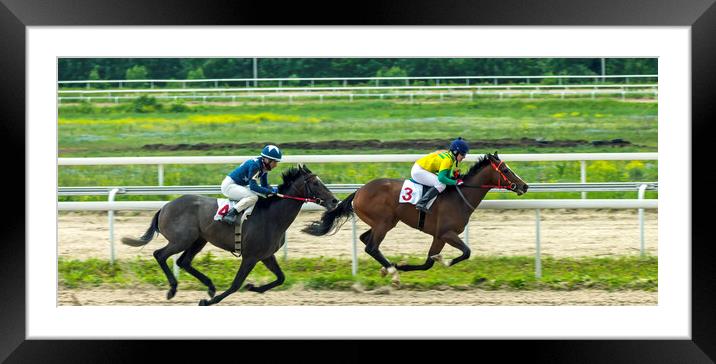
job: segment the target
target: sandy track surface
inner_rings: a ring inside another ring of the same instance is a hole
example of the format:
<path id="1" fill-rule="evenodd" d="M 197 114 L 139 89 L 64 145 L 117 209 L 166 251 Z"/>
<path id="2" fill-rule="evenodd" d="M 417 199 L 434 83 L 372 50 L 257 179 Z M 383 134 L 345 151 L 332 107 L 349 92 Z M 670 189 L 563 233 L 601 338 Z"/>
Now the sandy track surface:
<path id="1" fill-rule="evenodd" d="M 471 290 L 462 291 L 450 290 L 411 291 L 382 287 L 371 291 L 338 291 L 308 290 L 297 288 L 280 291 L 271 291 L 261 294 L 250 292 L 239 292 L 227 297 L 220 305 L 280 306 L 369 305 L 373 306 L 392 305 L 460 305 L 464 306 L 485 305 L 504 305 L 511 306 L 534 305 L 587 305 L 608 306 L 631 305 L 656 305 L 658 300 L 658 292 L 632 291 L 611 292 L 598 290 L 557 291 L 523 291 L 519 292 Z M 208 298 L 207 292 L 179 290 L 176 296 L 170 300 L 166 300 L 166 291 L 151 287 L 146 289 L 115 289 L 107 288 L 59 290 L 59 304 L 64 306 L 93 305 L 103 306 L 110 305 L 149 305 L 196 306 L 200 299 Z"/>
<path id="2" fill-rule="evenodd" d="M 544 257 L 561 257 L 634 255 L 639 254 L 640 240 L 637 210 L 596 210 L 556 209 L 541 211 L 541 252 Z M 473 215 L 469 224 L 469 243 L 473 255 L 507 256 L 534 255 L 536 232 L 534 210 L 491 210 L 478 212 Z M 75 212 L 61 212 L 58 217 L 58 256 L 69 259 L 108 258 L 110 253 L 108 219 L 106 213 Z M 353 238 L 350 219 L 334 236 L 314 237 L 299 231 L 307 224 L 320 218 L 320 212 L 306 212 L 301 214 L 287 232 L 288 257 L 316 257 L 320 256 L 350 259 L 352 250 Z M 143 234 L 149 225 L 154 212 L 117 212 L 115 220 L 115 255 L 119 260 L 138 256 L 151 259 L 153 251 L 168 243 L 160 234 L 148 245 L 142 248 L 135 248 L 123 245 L 119 239 L 124 236 L 138 237 Z M 432 237 L 400 223 L 387 236 L 381 245 L 381 251 L 388 256 L 409 255 L 426 256 Z M 647 254 L 658 255 L 657 210 L 645 210 L 645 232 Z M 221 258 L 233 257 L 229 253 L 208 245 L 200 255 L 209 251 Z M 459 255 L 459 251 L 446 245 L 442 254 L 451 258 Z M 357 241 L 359 258 L 370 258 L 363 250 L 363 243 Z M 367 225 L 357 219 L 357 235 L 367 230 Z"/>

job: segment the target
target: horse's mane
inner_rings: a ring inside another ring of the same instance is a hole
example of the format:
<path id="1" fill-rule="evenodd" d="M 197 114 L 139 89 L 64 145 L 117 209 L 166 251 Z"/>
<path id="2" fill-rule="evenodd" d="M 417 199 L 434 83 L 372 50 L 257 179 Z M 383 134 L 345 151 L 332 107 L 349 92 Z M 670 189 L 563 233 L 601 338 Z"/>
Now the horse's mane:
<path id="1" fill-rule="evenodd" d="M 277 187 L 280 194 L 285 194 L 295 181 L 303 175 L 312 173 L 305 165 L 298 167 L 293 167 L 282 173 L 283 182 Z M 262 205 L 266 205 L 280 199 L 278 196 L 273 196 L 268 198 L 260 198 L 256 204 L 256 208 Z"/>
<path id="2" fill-rule="evenodd" d="M 492 155 L 488 153 L 481 157 L 479 159 L 469 170 L 464 176 L 464 178 L 466 178 L 474 175 L 478 173 L 482 168 L 486 166 L 490 163 L 490 158 L 494 155 Z"/>

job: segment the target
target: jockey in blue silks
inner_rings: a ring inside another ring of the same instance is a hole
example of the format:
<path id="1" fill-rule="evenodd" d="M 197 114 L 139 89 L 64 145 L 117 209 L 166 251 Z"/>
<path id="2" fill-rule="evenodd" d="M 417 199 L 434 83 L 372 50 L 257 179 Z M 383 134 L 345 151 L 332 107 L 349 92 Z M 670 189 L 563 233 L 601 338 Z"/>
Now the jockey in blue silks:
<path id="1" fill-rule="evenodd" d="M 245 219 L 249 215 L 252 207 L 256 204 L 259 196 L 270 197 L 278 192 L 277 187 L 271 187 L 268 183 L 268 172 L 275 168 L 277 163 L 281 161 L 282 154 L 279 148 L 274 145 L 266 145 L 263 149 L 259 157 L 247 160 L 225 177 L 221 185 L 221 192 L 230 199 L 238 202 L 235 207 L 228 211 L 224 217 L 223 221 L 230 223 L 235 223 L 238 215 L 241 211 L 248 210 L 241 220 Z"/>

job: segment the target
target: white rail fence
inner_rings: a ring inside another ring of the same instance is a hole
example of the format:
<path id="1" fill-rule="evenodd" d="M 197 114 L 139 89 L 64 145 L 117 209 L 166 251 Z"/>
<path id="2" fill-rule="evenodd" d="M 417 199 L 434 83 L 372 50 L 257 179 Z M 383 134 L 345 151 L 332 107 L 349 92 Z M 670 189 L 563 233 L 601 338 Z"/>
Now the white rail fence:
<path id="1" fill-rule="evenodd" d="M 562 100 L 569 96 L 590 96 L 592 100 L 599 96 L 606 96 L 619 97 L 624 100 L 632 95 L 648 96 L 658 98 L 658 89 L 656 87 L 647 89 L 627 89 L 623 88 L 599 90 L 595 89 L 577 90 L 524 90 L 458 91 L 450 90 L 438 92 L 369 93 L 333 93 L 329 94 L 319 93 L 290 94 L 286 93 L 251 95 L 191 95 L 187 96 L 171 95 L 158 95 L 153 97 L 160 100 L 168 100 L 176 102 L 183 101 L 206 102 L 228 102 L 233 103 L 254 101 L 263 104 L 270 102 L 286 102 L 290 104 L 294 102 L 317 100 L 320 104 L 329 99 L 345 99 L 351 102 L 358 99 L 393 99 L 397 100 L 404 99 L 412 103 L 421 98 L 432 98 L 444 101 L 449 98 L 463 97 L 472 101 L 485 95 L 496 96 L 501 99 L 517 96 L 523 97 L 528 96 L 531 100 L 539 96 L 559 96 Z M 70 102 L 105 102 L 118 104 L 122 102 L 127 102 L 138 98 L 142 94 L 136 94 L 132 96 L 82 96 L 58 97 L 58 104 Z"/>
<path id="2" fill-rule="evenodd" d="M 275 83 L 282 87 L 284 83 L 302 83 L 312 85 L 337 81 L 346 88 L 349 83 L 374 83 L 377 87 L 382 82 L 394 83 L 398 81 L 408 86 L 413 82 L 433 82 L 438 86 L 441 81 L 450 83 L 464 82 L 468 85 L 475 82 L 491 82 L 496 86 L 501 81 L 521 81 L 528 83 L 536 81 L 553 80 L 561 84 L 573 80 L 592 80 L 596 82 L 610 80 L 621 80 L 627 84 L 634 80 L 658 80 L 658 75 L 555 75 L 551 76 L 435 76 L 413 77 L 339 77 L 317 78 L 228 78 L 202 79 L 186 79 L 182 80 L 172 79 L 111 80 L 84 80 L 58 81 L 58 86 L 71 87 L 75 85 L 83 85 L 88 89 L 94 84 L 103 84 L 116 85 L 121 88 L 126 84 L 149 84 L 150 89 L 160 84 L 181 84 L 184 89 L 187 84 L 198 83 L 213 84 L 215 88 L 219 88 L 220 84 L 244 84 L 247 88 L 252 84 L 256 87 L 260 84 Z"/>
<path id="3" fill-rule="evenodd" d="M 164 186 L 164 166 L 170 164 L 180 165 L 189 164 L 239 164 L 256 156 L 215 156 L 199 157 L 195 156 L 177 157 L 106 157 L 84 158 L 58 158 L 58 165 L 65 166 L 92 165 L 158 165 L 157 181 L 159 186 Z M 587 183 L 586 161 L 605 160 L 658 160 L 658 153 L 550 153 L 548 154 L 501 154 L 501 159 L 507 162 L 571 161 L 580 161 L 580 183 Z M 382 154 L 380 155 L 305 155 L 287 156 L 282 159 L 282 163 L 363 163 L 414 162 L 422 156 L 417 154 Z M 469 154 L 464 161 L 475 162 L 482 156 L 477 154 Z M 582 198 L 586 198 L 586 192 L 582 192 Z"/>
<path id="4" fill-rule="evenodd" d="M 58 90 L 58 103 L 67 102 L 101 101 L 118 103 L 133 100 L 144 95 L 151 95 L 160 100 L 185 101 L 200 101 L 205 103 L 211 101 L 235 102 L 244 100 L 265 102 L 272 100 L 291 103 L 300 99 L 304 101 L 317 100 L 321 103 L 326 99 L 346 99 L 351 102 L 359 98 L 394 99 L 404 99 L 414 102 L 419 98 L 429 98 L 444 101 L 446 97 L 451 98 L 459 97 L 473 100 L 487 95 L 500 98 L 517 96 L 533 98 L 537 95 L 559 96 L 563 99 L 567 96 L 589 96 L 594 99 L 598 96 L 620 96 L 624 101 L 629 94 L 658 97 L 658 84 L 627 84 L 623 85 L 536 85 L 464 86 L 431 86 L 357 87 L 287 87 L 239 88 L 149 89 L 74 90 Z"/>
<path id="5" fill-rule="evenodd" d="M 648 186 L 644 183 L 640 189 L 640 199 L 626 199 L 616 200 L 612 199 L 572 200 L 484 200 L 477 208 L 482 209 L 535 209 L 536 213 L 535 226 L 536 231 L 535 250 L 535 277 L 540 279 L 542 275 L 541 262 L 540 209 L 566 208 L 575 209 L 639 209 L 640 213 L 641 255 L 644 256 L 644 247 L 643 209 L 658 209 L 658 201 L 651 199 L 647 200 L 643 199 L 643 190 Z M 113 225 L 114 211 L 129 210 L 148 210 L 155 211 L 161 209 L 168 201 L 113 201 L 117 189 L 110 191 L 110 202 L 58 202 L 58 211 L 109 211 L 110 231 L 110 259 L 113 263 L 115 254 Z M 357 235 L 355 215 L 352 215 L 352 274 L 357 275 Z M 323 210 L 320 206 L 313 204 L 306 204 L 302 210 Z M 466 225 L 464 235 L 465 241 L 469 246 L 469 230 Z M 287 242 L 284 240 L 284 259 L 287 259 Z M 174 273 L 178 276 L 178 268 L 175 255 Z"/>

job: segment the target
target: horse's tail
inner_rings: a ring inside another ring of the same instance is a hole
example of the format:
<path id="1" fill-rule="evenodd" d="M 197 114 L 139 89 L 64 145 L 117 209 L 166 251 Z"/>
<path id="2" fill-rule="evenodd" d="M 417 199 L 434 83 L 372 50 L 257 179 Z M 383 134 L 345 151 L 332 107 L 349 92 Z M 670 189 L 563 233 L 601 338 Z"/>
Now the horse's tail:
<path id="1" fill-rule="evenodd" d="M 337 207 L 330 211 L 326 211 L 322 216 L 320 222 L 313 222 L 300 231 L 317 236 L 322 236 L 333 230 L 334 234 L 346 222 L 348 218 L 353 212 L 352 202 L 355 195 L 355 192 L 339 203 Z"/>
<path id="2" fill-rule="evenodd" d="M 125 244 L 130 246 L 137 247 L 142 246 L 147 244 L 155 237 L 155 232 L 159 232 L 158 223 L 159 216 L 161 209 L 156 212 L 148 229 L 139 239 L 135 239 L 127 237 L 124 237 L 120 240 Z"/>

